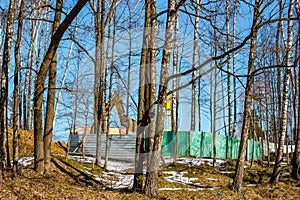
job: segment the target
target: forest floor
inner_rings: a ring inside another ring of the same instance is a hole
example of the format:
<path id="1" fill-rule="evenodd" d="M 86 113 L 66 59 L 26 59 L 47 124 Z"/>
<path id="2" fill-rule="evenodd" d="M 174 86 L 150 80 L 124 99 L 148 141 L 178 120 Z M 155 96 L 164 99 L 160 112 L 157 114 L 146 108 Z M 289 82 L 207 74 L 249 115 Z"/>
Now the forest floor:
<path id="1" fill-rule="evenodd" d="M 245 168 L 244 183 L 242 193 L 234 193 L 230 188 L 233 178 L 233 173 L 236 163 L 232 161 L 228 161 L 223 165 L 214 168 L 208 165 L 196 165 L 179 162 L 176 164 L 167 164 L 162 169 L 159 178 L 159 199 L 259 199 L 299 199 L 300 195 L 300 181 L 291 179 L 289 173 L 291 169 L 289 166 L 283 167 L 283 172 L 278 183 L 272 187 L 268 182 L 273 169 L 256 164 L 251 167 Z M 6 171 L 1 177 L 0 182 L 0 199 L 81 199 L 150 199 L 140 193 L 132 191 L 131 189 L 112 189 L 109 182 L 94 177 L 102 177 L 105 173 L 102 168 L 87 163 L 83 163 L 70 159 L 66 160 L 63 155 L 66 149 L 64 143 L 54 143 L 52 147 L 54 156 L 52 156 L 51 169 L 49 174 L 43 176 L 35 173 L 32 165 L 20 169 L 17 177 L 13 177 L 13 175 L 10 171 Z M 27 143 L 20 142 L 20 150 L 23 156 L 32 156 L 32 140 L 31 133 L 23 133 L 23 137 L 26 137 Z M 130 169 L 126 174 L 133 173 Z"/>

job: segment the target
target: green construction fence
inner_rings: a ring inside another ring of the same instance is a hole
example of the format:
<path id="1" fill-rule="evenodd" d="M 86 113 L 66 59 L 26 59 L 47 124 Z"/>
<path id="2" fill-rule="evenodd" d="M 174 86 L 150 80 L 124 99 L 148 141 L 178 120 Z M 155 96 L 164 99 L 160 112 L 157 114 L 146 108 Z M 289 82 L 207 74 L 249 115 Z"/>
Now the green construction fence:
<path id="1" fill-rule="evenodd" d="M 177 156 L 191 156 L 211 158 L 213 157 L 213 134 L 205 132 L 193 131 L 178 131 L 177 152 Z M 237 159 L 238 155 L 240 142 L 237 138 L 233 138 L 229 136 L 220 135 L 216 135 L 216 155 L 217 159 Z M 163 134 L 162 151 L 162 156 L 173 156 L 175 152 L 176 137 L 175 132 L 167 131 Z M 247 140 L 247 148 L 246 159 L 250 161 L 253 157 L 255 161 L 262 158 L 262 146 L 261 142 L 255 141 L 252 138 Z"/>

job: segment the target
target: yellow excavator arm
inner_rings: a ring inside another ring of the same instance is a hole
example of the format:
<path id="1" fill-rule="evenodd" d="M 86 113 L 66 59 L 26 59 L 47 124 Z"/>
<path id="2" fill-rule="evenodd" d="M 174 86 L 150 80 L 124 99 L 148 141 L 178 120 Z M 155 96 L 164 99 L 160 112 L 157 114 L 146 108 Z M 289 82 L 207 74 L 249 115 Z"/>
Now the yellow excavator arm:
<path id="1" fill-rule="evenodd" d="M 115 91 L 112 99 L 109 105 L 106 106 L 106 115 L 108 115 L 108 114 L 115 105 L 117 111 L 120 122 L 122 126 L 126 127 L 126 128 L 130 134 L 135 134 L 137 130 L 137 121 L 125 115 L 123 109 L 122 99 L 119 93 Z"/>

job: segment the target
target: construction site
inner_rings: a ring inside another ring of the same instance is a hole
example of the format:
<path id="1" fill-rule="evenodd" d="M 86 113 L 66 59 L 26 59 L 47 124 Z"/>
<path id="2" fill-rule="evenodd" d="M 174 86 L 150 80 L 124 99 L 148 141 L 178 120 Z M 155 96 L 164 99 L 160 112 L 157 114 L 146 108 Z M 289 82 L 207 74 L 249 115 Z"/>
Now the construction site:
<path id="1" fill-rule="evenodd" d="M 106 149 L 106 145 L 108 145 L 108 157 L 110 160 L 114 160 L 130 162 L 134 163 L 136 144 L 137 121 L 125 115 L 123 107 L 122 99 L 119 93 L 115 92 L 111 101 L 111 104 L 106 106 L 106 113 L 110 112 L 114 108 L 116 109 L 120 122 L 121 127 L 111 127 L 107 128 L 108 134 L 103 133 L 101 139 L 102 154 L 101 157 L 104 158 Z M 167 101 L 165 108 L 166 112 L 165 116 L 166 126 L 163 136 L 162 149 L 161 153 L 162 157 L 194 157 L 213 158 L 213 134 L 205 132 L 193 131 L 179 131 L 177 132 L 168 130 L 170 126 L 171 109 L 172 109 L 171 101 Z M 69 155 L 75 155 L 85 157 L 96 157 L 97 140 L 97 136 L 94 132 L 94 127 L 84 127 L 80 126 L 75 130 L 74 134 L 71 134 L 69 140 L 70 142 Z M 216 135 L 216 159 L 238 159 L 239 144 L 241 142 L 237 139 L 229 136 L 221 135 Z M 263 149 L 262 141 L 254 141 L 253 139 L 249 139 L 247 143 L 247 149 L 246 160 L 257 160 L 262 159 Z M 146 134 L 144 137 L 147 138 Z"/>

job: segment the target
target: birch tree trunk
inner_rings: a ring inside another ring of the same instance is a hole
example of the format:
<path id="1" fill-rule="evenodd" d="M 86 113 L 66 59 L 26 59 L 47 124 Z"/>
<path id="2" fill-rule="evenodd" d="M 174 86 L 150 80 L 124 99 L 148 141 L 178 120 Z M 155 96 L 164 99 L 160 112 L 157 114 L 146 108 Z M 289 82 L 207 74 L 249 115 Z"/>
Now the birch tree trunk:
<path id="1" fill-rule="evenodd" d="M 283 103 L 282 108 L 281 117 L 280 135 L 275 164 L 272 175 L 270 181 L 271 184 L 277 183 L 279 179 L 281 167 L 281 163 L 283 158 L 283 154 L 284 142 L 288 124 L 287 117 L 288 119 L 288 114 L 289 94 L 289 90 L 291 71 L 291 67 L 293 64 L 291 58 L 292 60 L 292 56 L 293 34 L 293 22 L 291 19 L 293 15 L 294 4 L 294 0 L 290 0 L 288 15 L 289 20 L 288 21 L 288 36 L 286 54 L 286 64 L 287 66 L 284 78 L 283 99 L 282 98 Z"/>
<path id="2" fill-rule="evenodd" d="M 298 178 L 298 176 L 300 173 L 300 91 L 299 87 L 300 83 L 300 71 L 298 68 L 298 81 L 296 81 L 295 79 L 295 87 L 298 87 L 298 103 L 297 107 L 294 107 L 295 111 L 297 109 L 298 117 L 297 119 L 298 123 L 297 125 L 295 135 L 296 133 L 296 137 L 295 147 L 293 155 L 292 164 L 292 171 L 291 176 L 294 178 Z M 296 11 L 298 19 L 300 17 L 299 0 L 296 0 L 295 3 Z M 300 51 L 299 53 L 300 41 L 298 41 L 298 45 L 295 46 L 298 46 L 297 51 L 298 57 L 300 53 Z M 300 29 L 300 22 L 298 21 L 298 35 L 299 34 Z M 298 85 L 296 85 L 297 83 L 298 82 Z"/>
<path id="3" fill-rule="evenodd" d="M 229 53 L 226 60 L 227 67 L 227 71 L 229 72 L 227 76 L 227 84 L 228 96 L 227 100 L 228 104 L 228 134 L 229 136 L 233 136 L 232 132 L 232 105 L 231 100 L 232 102 L 231 95 L 231 75 L 229 74 L 231 71 L 231 66 L 230 61 L 231 63 L 231 57 Z M 226 0 L 226 23 L 226 44 L 227 52 L 230 48 L 230 35 L 229 16 L 229 0 Z"/>
<path id="4" fill-rule="evenodd" d="M 193 47 L 193 51 L 192 68 L 196 68 L 197 63 L 198 51 L 198 33 L 199 21 L 199 17 L 197 16 L 195 16 L 194 25 Z M 195 130 L 196 118 L 196 82 L 193 82 L 192 85 L 192 93 L 191 112 L 191 125 L 190 130 Z M 195 15 L 198 15 L 200 7 L 199 9 L 200 0 L 196 0 L 195 11 Z M 196 71 L 193 71 L 192 74 L 192 78 L 193 80 L 196 76 Z"/>
<path id="5" fill-rule="evenodd" d="M 252 36 L 251 34 L 250 51 L 248 63 L 248 74 L 246 86 L 244 105 L 244 109 L 243 124 L 241 134 L 241 138 L 238 158 L 235 171 L 235 175 L 233 183 L 233 190 L 237 192 L 241 192 L 244 172 L 244 166 L 245 160 L 246 150 L 248 135 L 249 130 L 251 121 L 251 101 L 253 92 L 254 72 L 255 67 L 254 63 L 255 59 L 257 38 L 258 30 L 258 26 L 260 15 L 260 1 L 256 0 L 254 7 L 253 20 L 251 30 Z"/>
<path id="6" fill-rule="evenodd" d="M 236 78 L 234 78 L 233 81 L 233 94 L 234 92 L 233 101 L 233 120 L 232 131 L 232 135 L 235 136 L 237 124 L 237 91 L 236 82 Z M 235 46 L 236 30 L 236 26 L 237 8 L 237 0 L 234 0 L 233 11 L 233 36 L 232 45 Z M 233 52 L 232 64 L 233 68 L 233 73 L 235 77 L 236 74 L 236 66 L 235 55 Z M 232 144 L 231 146 L 231 154 L 232 152 Z"/>
<path id="7" fill-rule="evenodd" d="M 10 166 L 10 162 L 8 144 L 7 116 L 8 96 L 8 83 L 10 63 L 10 57 L 12 38 L 14 23 L 15 3 L 16 5 L 15 0 L 10 0 L 9 6 L 7 23 L 5 35 L 3 53 L 2 62 L 2 66 L 0 78 L 1 82 L 0 99 L 0 154 L 1 170 L 5 170 L 6 166 Z"/>

